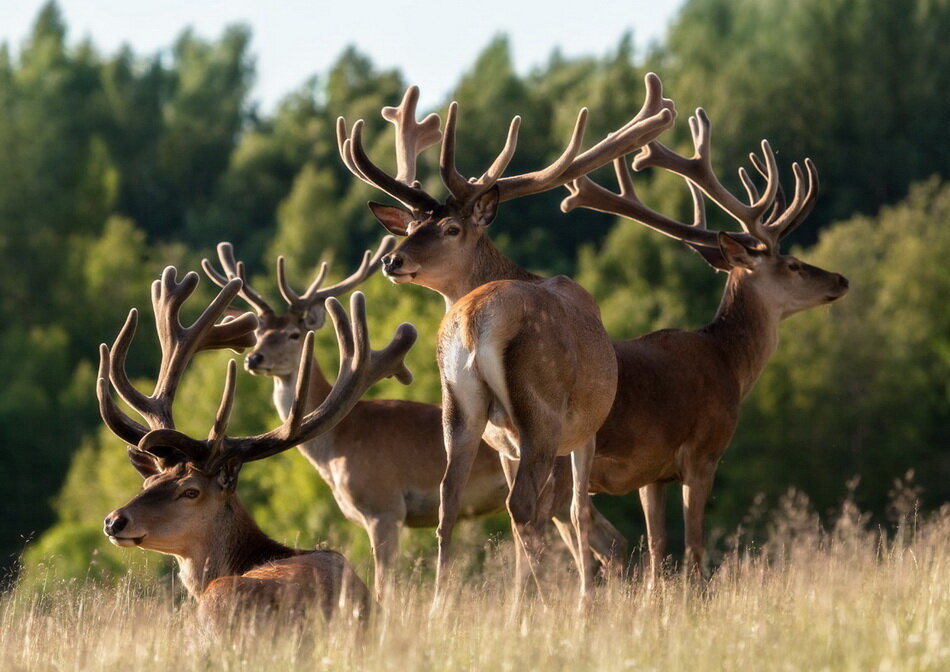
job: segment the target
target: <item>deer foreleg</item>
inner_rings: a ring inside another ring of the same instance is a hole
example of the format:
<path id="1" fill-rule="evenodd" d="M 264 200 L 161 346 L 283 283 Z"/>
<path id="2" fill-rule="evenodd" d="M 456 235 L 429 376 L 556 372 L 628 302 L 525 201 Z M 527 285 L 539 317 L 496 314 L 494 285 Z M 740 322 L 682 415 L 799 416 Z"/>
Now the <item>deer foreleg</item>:
<path id="1" fill-rule="evenodd" d="M 572 452 L 571 457 L 573 480 L 573 495 L 571 509 L 571 516 L 577 540 L 577 564 L 580 577 L 580 593 L 582 602 L 588 599 L 593 586 L 593 558 L 590 547 L 591 503 L 589 492 L 589 479 L 594 453 L 594 441 L 592 437 L 587 443 Z"/>
<path id="2" fill-rule="evenodd" d="M 398 548 L 399 522 L 390 518 L 373 518 L 368 521 L 367 528 L 370 538 L 375 564 L 374 587 L 377 601 L 381 604 L 386 604 L 386 600 L 394 584 L 394 561 Z"/>
<path id="3" fill-rule="evenodd" d="M 685 526 L 685 538 L 687 570 L 691 578 L 700 579 L 703 574 L 704 540 L 704 516 L 706 503 L 711 492 L 712 482 L 712 474 L 704 474 L 683 483 L 683 499 Z"/>
<path id="4" fill-rule="evenodd" d="M 651 590 L 659 579 L 666 553 L 667 541 L 667 533 L 665 520 L 666 508 L 666 483 L 652 483 L 639 488 L 639 494 L 645 518 L 650 559 L 649 578 L 647 585 Z"/>
<path id="5" fill-rule="evenodd" d="M 444 388 L 443 393 L 443 428 L 447 459 L 446 469 L 440 488 L 439 524 L 437 529 L 438 545 L 438 564 L 436 578 L 436 604 L 443 592 L 450 561 L 451 536 L 459 514 L 461 493 L 468 480 L 484 429 L 487 423 L 487 404 L 461 403 L 449 388 Z"/>

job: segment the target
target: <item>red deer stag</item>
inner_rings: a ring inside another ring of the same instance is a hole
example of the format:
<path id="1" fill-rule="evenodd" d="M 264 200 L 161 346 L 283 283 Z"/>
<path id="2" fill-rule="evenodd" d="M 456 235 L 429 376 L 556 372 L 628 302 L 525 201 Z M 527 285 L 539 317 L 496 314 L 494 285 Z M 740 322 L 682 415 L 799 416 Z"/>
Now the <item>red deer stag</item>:
<path id="1" fill-rule="evenodd" d="M 297 446 L 328 484 L 344 516 L 368 531 L 374 555 L 376 596 L 381 602 L 391 580 L 400 527 L 433 527 L 438 520 L 439 486 L 446 464 L 441 428 L 441 409 L 437 406 L 409 400 L 361 400 L 338 426 Z M 283 257 L 277 259 L 278 286 L 287 308 L 279 316 L 272 306 L 247 283 L 242 262 L 236 261 L 231 243 L 218 244 L 218 256 L 224 274 L 217 272 L 207 259 L 202 264 L 207 275 L 222 288 L 235 277 L 245 282 L 239 295 L 257 311 L 259 323 L 255 348 L 245 357 L 245 368 L 252 374 L 274 377 L 274 402 L 282 419 L 289 415 L 298 381 L 298 365 L 305 332 L 321 328 L 325 322 L 324 300 L 352 290 L 378 268 L 380 258 L 394 247 L 394 238 L 387 236 L 374 255 L 367 251 L 359 268 L 348 278 L 332 286 L 320 288 L 327 272 L 325 263 L 305 293 L 298 295 L 288 284 Z M 462 516 L 477 516 L 503 509 L 508 487 L 495 452 L 484 443 L 479 446 L 472 471 L 461 496 Z M 332 388 L 315 357 L 312 361 L 305 407 L 308 411 L 323 402 Z"/>
<path id="2" fill-rule="evenodd" d="M 306 334 L 299 362 L 299 382 L 289 414 L 280 427 L 255 437 L 231 437 L 226 434 L 234 399 L 236 362 L 230 360 L 222 402 L 207 440 L 196 440 L 177 431 L 171 407 L 185 366 L 198 350 L 228 347 L 246 347 L 253 344 L 257 321 L 251 313 L 216 327 L 215 323 L 241 288 L 241 280 L 231 280 L 190 328 L 179 322 L 180 308 L 198 284 L 198 275 L 190 272 L 178 284 L 175 269 L 169 266 L 152 288 L 152 300 L 162 354 L 160 371 L 153 393 L 147 396 L 132 385 L 125 372 L 125 360 L 136 330 L 137 312 L 133 309 L 111 349 L 103 343 L 97 389 L 101 415 L 106 425 L 127 444 L 131 462 L 145 479 L 142 492 L 107 516 L 103 532 L 118 546 L 143 548 L 176 556 L 184 586 L 198 602 L 201 615 L 217 623 L 238 609 L 266 607 L 292 613 L 314 607 L 327 619 L 338 609 L 363 616 L 371 600 L 365 586 L 339 552 L 292 549 L 269 538 L 255 524 L 234 491 L 242 463 L 274 455 L 331 428 L 345 416 L 367 388 L 383 377 L 394 376 L 406 384 L 412 379 L 402 360 L 416 338 L 412 325 L 401 325 L 391 343 L 382 351 L 370 350 L 362 295 L 355 294 L 351 304 L 352 324 L 335 298 L 326 302 L 336 328 L 341 354 L 340 376 L 326 400 L 309 414 L 304 408 L 312 353 L 313 333 Z M 145 419 L 147 427 L 127 416 L 112 399 L 110 383 L 130 407 Z"/>
<path id="3" fill-rule="evenodd" d="M 597 436 L 597 447 L 590 482 L 592 492 L 622 495 L 638 488 L 646 519 L 651 563 L 651 583 L 656 580 L 666 553 L 665 490 L 668 481 L 682 482 L 688 569 L 695 576 L 702 572 L 704 511 L 718 463 L 736 429 L 741 402 L 749 393 L 778 345 L 779 321 L 797 312 L 834 301 L 846 294 L 849 282 L 843 276 L 811 266 L 779 251 L 781 241 L 809 215 L 817 197 L 817 172 L 811 160 L 806 158 L 807 181 L 799 164 L 793 164 L 796 191 L 789 205 L 779 184 L 774 155 L 765 140 L 762 144 L 764 160 L 750 154 L 756 169 L 768 182 L 761 198 L 746 170 L 738 171 L 749 197 L 748 205 L 726 190 L 712 172 L 710 158 L 710 122 L 701 108 L 689 121 L 695 147 L 695 157 L 681 157 L 656 141 L 644 148 L 634 160 L 633 168 L 658 167 L 686 178 L 694 200 L 694 225 L 677 222 L 645 206 L 637 197 L 623 157 L 614 161 L 621 193 L 612 193 L 583 176 L 568 187 L 572 194 L 562 202 L 562 211 L 583 207 L 631 218 L 693 247 L 715 268 L 729 273 L 718 312 L 710 324 L 696 331 L 666 329 L 614 344 L 619 365 L 619 381 L 614 406 Z M 701 190 L 738 221 L 745 233 L 707 231 Z"/>
<path id="4" fill-rule="evenodd" d="M 609 412 L 616 389 L 616 358 L 591 296 L 568 277 L 542 278 L 527 271 L 503 255 L 485 235 L 500 202 L 553 189 L 645 145 L 673 123 L 673 103 L 662 98 L 660 79 L 651 74 L 646 77 L 647 97 L 642 109 L 628 124 L 581 154 L 580 150 L 588 111 L 581 109 L 573 134 L 563 154 L 547 168 L 524 175 L 501 177 L 516 149 L 520 118 L 513 118 L 503 151 L 479 179 L 467 180 L 455 169 L 456 102 L 450 105 L 441 147 L 440 174 L 451 195 L 442 203 L 424 191 L 414 177 L 419 152 L 438 141 L 438 116 L 431 115 L 418 124 L 415 119 L 416 87 L 409 89 L 400 108 L 385 108 L 382 116 L 396 125 L 397 171 L 395 178 L 375 165 L 362 147 L 362 119 L 355 123 L 349 136 L 343 118 L 338 121 L 338 138 L 343 162 L 358 177 L 401 202 L 407 209 L 371 203 L 374 214 L 390 232 L 406 238 L 397 250 L 382 258 L 384 273 L 395 283 L 414 282 L 442 294 L 448 307 L 439 332 L 437 354 L 442 383 L 443 427 L 448 463 L 441 487 L 437 602 L 448 564 L 450 535 L 459 513 L 460 496 L 482 438 L 500 453 L 510 485 L 508 508 L 518 549 L 518 595 L 523 586 L 525 561 L 531 570 L 542 548 L 541 523 L 547 518 L 554 489 L 551 478 L 557 456 L 571 455 L 573 473 L 572 522 L 583 599 L 591 586 L 589 471 L 594 451 L 594 434 Z"/>

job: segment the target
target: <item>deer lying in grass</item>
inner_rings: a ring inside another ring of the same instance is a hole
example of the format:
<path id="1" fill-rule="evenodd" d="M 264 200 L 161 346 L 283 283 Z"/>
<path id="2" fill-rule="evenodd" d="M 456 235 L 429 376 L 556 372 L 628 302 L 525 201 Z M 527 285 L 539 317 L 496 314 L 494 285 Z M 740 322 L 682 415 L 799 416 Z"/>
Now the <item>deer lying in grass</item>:
<path id="1" fill-rule="evenodd" d="M 289 548 L 269 538 L 255 524 L 234 491 L 242 463 L 271 456 L 332 428 L 345 416 L 367 388 L 384 377 L 394 376 L 406 384 L 412 379 L 402 360 L 416 338 L 412 325 L 401 325 L 391 343 L 382 352 L 369 349 L 362 294 L 355 294 L 351 304 L 352 324 L 335 298 L 326 302 L 336 328 L 341 354 L 340 376 L 326 400 L 309 414 L 304 409 L 313 339 L 312 331 L 306 335 L 299 362 L 299 381 L 289 414 L 280 427 L 259 436 L 233 437 L 225 435 L 234 400 L 235 362 L 230 360 L 222 402 L 207 441 L 193 439 L 176 430 L 171 407 L 184 369 L 197 350 L 252 345 L 257 321 L 251 313 L 215 327 L 214 323 L 241 289 L 241 280 L 231 280 L 190 328 L 179 323 L 180 307 L 198 285 L 198 275 L 190 272 L 178 284 L 175 269 L 170 266 L 153 285 L 152 298 L 162 355 L 160 374 L 150 397 L 134 388 L 125 373 L 125 360 L 136 329 L 138 313 L 133 309 L 111 349 L 102 344 L 97 390 L 102 418 L 115 435 L 127 443 L 130 461 L 145 479 L 143 490 L 128 503 L 107 515 L 103 532 L 118 546 L 142 548 L 176 556 L 183 585 L 198 602 L 201 616 L 220 623 L 237 610 L 263 608 L 294 614 L 315 608 L 328 620 L 336 610 L 363 618 L 371 602 L 368 590 L 339 552 Z M 112 399 L 110 385 L 146 420 L 147 428 L 126 415 Z"/>
<path id="2" fill-rule="evenodd" d="M 381 603 L 391 580 L 400 527 L 433 527 L 438 519 L 439 486 L 446 464 L 441 429 L 441 411 L 438 406 L 411 401 L 373 399 L 358 402 L 344 420 L 330 430 L 297 446 L 328 484 L 341 511 L 350 520 L 363 527 L 369 535 L 375 562 L 375 592 Z M 256 345 L 245 359 L 245 368 L 252 374 L 274 377 L 274 402 L 282 419 L 289 414 L 298 382 L 298 363 L 306 331 L 320 329 L 325 322 L 324 300 L 352 290 L 378 268 L 379 259 L 393 248 L 394 239 L 387 236 L 374 255 L 367 251 L 359 268 L 348 278 L 333 286 L 320 288 L 327 272 L 325 263 L 307 290 L 300 296 L 288 285 L 282 256 L 277 261 L 278 286 L 287 306 L 280 316 L 264 298 L 247 284 L 242 264 L 236 261 L 230 243 L 219 243 L 218 250 L 223 276 L 205 259 L 202 265 L 209 277 L 221 287 L 237 276 L 245 282 L 239 295 L 255 309 L 259 320 Z M 475 458 L 473 468 L 461 496 L 462 516 L 475 517 L 503 509 L 508 486 L 494 451 L 482 443 Z M 310 410 L 323 402 L 332 388 L 315 357 L 311 361 L 305 409 Z"/>
<path id="3" fill-rule="evenodd" d="M 683 485 L 687 564 L 692 575 L 700 575 L 703 555 L 703 517 L 717 466 L 734 433 L 741 405 L 777 347 L 779 322 L 797 312 L 834 301 L 846 294 L 849 282 L 842 276 L 811 266 L 779 251 L 780 242 L 808 216 L 817 197 L 817 172 L 812 162 L 806 159 L 807 189 L 801 166 L 793 164 L 796 184 L 793 200 L 787 206 L 778 179 L 774 156 L 765 141 L 762 146 L 764 161 L 751 154 L 755 168 L 768 182 L 761 198 L 744 168 L 739 173 L 748 193 L 749 205 L 742 202 L 721 186 L 710 165 L 710 121 L 701 109 L 689 120 L 696 152 L 693 158 L 680 157 L 655 140 L 640 152 L 632 165 L 638 170 L 652 165 L 686 177 L 694 200 L 695 220 L 692 226 L 677 222 L 645 206 L 636 196 L 624 159 L 614 161 L 621 194 L 612 193 L 584 177 L 573 182 L 561 210 L 583 207 L 631 218 L 693 247 L 715 268 L 729 273 L 718 313 L 710 324 L 696 331 L 666 329 L 614 344 L 619 365 L 619 382 L 614 406 L 597 436 L 597 448 L 590 480 L 591 491 L 619 495 L 638 489 L 646 517 L 652 581 L 658 576 L 666 552 L 665 489 L 669 481 L 680 481 Z M 739 222 L 745 234 L 707 231 L 701 190 Z"/>
<path id="4" fill-rule="evenodd" d="M 443 203 L 425 192 L 414 178 L 418 153 L 439 141 L 439 118 L 433 114 L 418 124 L 415 119 L 416 88 L 409 89 L 400 108 L 385 108 L 382 116 L 396 125 L 397 175 L 392 177 L 373 163 L 362 148 L 362 120 L 355 123 L 349 136 L 343 118 L 337 124 L 342 160 L 356 176 L 400 201 L 407 209 L 371 203 L 372 211 L 389 232 L 406 238 L 396 251 L 382 258 L 384 273 L 395 283 L 417 283 L 441 293 L 448 309 L 440 327 L 437 355 L 442 384 L 443 427 L 448 463 L 441 487 L 437 600 L 448 562 L 450 536 L 460 510 L 460 498 L 483 436 L 486 442 L 501 453 L 511 488 L 507 503 L 518 548 L 519 593 L 524 581 L 524 564 L 532 568 L 542 548 L 541 528 L 548 515 L 556 457 L 570 455 L 573 469 L 572 523 L 582 598 L 589 593 L 593 570 L 589 539 L 591 522 L 588 476 L 594 452 L 594 434 L 609 412 L 616 389 L 616 358 L 593 299 L 584 289 L 565 276 L 544 279 L 525 270 L 503 255 L 485 235 L 500 202 L 556 188 L 646 144 L 673 123 L 672 102 L 662 98 L 660 80 L 653 74 L 647 76 L 647 97 L 642 109 L 630 122 L 586 152 L 579 153 L 588 111 L 581 111 L 572 137 L 561 157 L 545 169 L 519 176 L 501 177 L 515 151 L 520 118 L 513 119 L 504 149 L 480 179 L 467 180 L 455 169 L 456 102 L 450 105 L 441 149 L 440 174 L 451 195 Z"/>

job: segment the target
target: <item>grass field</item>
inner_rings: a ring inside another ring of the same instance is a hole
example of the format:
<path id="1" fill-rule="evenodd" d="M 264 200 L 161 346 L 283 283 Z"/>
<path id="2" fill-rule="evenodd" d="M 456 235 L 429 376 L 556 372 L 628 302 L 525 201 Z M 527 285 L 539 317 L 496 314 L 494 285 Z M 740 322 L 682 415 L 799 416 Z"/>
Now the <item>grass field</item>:
<path id="1" fill-rule="evenodd" d="M 909 512 L 889 535 L 868 528 L 865 518 L 847 506 L 832 528 L 822 528 L 808 508 L 790 498 L 771 518 L 765 543 L 724 553 L 707 584 L 688 583 L 676 574 L 648 592 L 637 580 L 600 586 L 589 610 L 576 610 L 576 578 L 556 562 L 542 578 L 544 597 L 530 596 L 518 612 L 511 610 L 508 592 L 510 546 L 489 546 L 483 566 L 458 582 L 444 611 L 430 616 L 431 582 L 426 575 L 407 573 L 389 610 L 378 612 L 362 637 L 341 622 L 297 628 L 274 622 L 244 622 L 217 639 L 207 635 L 195 621 L 192 606 L 167 585 L 142 585 L 129 577 L 116 586 L 50 582 L 44 587 L 11 589 L 0 600 L 0 669 L 4 671 L 133 670 L 483 670 L 487 671 L 568 670 L 753 670 L 950 671 L 950 506 L 923 519 Z"/>

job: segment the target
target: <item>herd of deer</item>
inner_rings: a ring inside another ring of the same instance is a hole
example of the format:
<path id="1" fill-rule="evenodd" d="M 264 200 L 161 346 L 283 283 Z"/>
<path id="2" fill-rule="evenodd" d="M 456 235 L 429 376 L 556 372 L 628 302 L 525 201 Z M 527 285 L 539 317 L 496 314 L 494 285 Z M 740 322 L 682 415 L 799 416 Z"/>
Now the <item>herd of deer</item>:
<path id="1" fill-rule="evenodd" d="M 607 571 L 622 571 L 627 542 L 591 504 L 590 493 L 639 493 L 647 523 L 651 582 L 659 575 L 666 554 L 665 485 L 682 482 L 688 571 L 700 574 L 703 551 L 703 516 L 716 468 L 737 424 L 739 408 L 777 346 L 779 321 L 796 312 L 836 300 L 847 292 L 848 280 L 780 253 L 780 241 L 807 217 L 818 195 L 815 165 L 793 165 L 794 193 L 789 203 L 781 186 L 774 154 L 765 140 L 751 164 L 766 182 L 761 194 L 745 169 L 739 169 L 748 202 L 727 191 L 711 169 L 709 120 L 701 109 L 689 121 L 696 154 L 684 158 L 656 140 L 674 124 L 675 110 L 655 75 L 649 74 L 643 108 L 625 125 L 582 153 L 587 110 L 581 110 L 566 149 L 550 166 L 532 173 L 502 177 L 516 147 L 521 118 L 513 118 L 503 150 L 482 176 L 466 180 L 455 168 L 457 104 L 450 104 L 443 134 L 437 114 L 416 121 L 417 87 L 409 88 L 400 106 L 381 110 L 396 129 L 396 176 L 374 164 L 363 149 L 361 119 L 349 129 L 341 117 L 337 129 L 341 159 L 355 176 L 399 201 L 404 207 L 369 203 L 374 215 L 402 244 L 388 235 L 349 278 L 325 288 L 326 265 L 302 295 L 289 286 L 282 257 L 277 260 L 277 283 L 286 306 L 279 312 L 248 284 L 244 267 L 228 242 L 217 246 L 221 271 L 204 259 L 202 268 L 221 291 L 191 327 L 181 326 L 179 309 L 199 283 L 193 271 L 180 280 L 170 266 L 152 286 L 152 302 L 163 358 L 152 395 L 136 390 L 125 374 L 125 361 L 138 321 L 134 308 L 111 348 L 102 344 L 97 391 L 102 419 L 128 447 L 129 460 L 145 479 L 142 492 L 105 519 L 104 530 L 113 544 L 154 550 L 176 556 L 184 585 L 208 618 L 224 618 L 236 608 L 318 609 L 327 619 L 337 610 L 360 617 L 374 601 L 366 587 L 340 553 L 289 548 L 270 539 L 254 523 L 234 491 L 241 465 L 297 446 L 326 481 L 344 515 L 367 530 L 375 557 L 375 598 L 385 604 L 401 527 L 438 527 L 437 603 L 444 594 L 453 528 L 459 516 L 477 516 L 508 507 L 516 549 L 516 595 L 520 595 L 541 557 L 545 525 L 552 519 L 576 561 L 582 602 L 591 594 L 595 554 Z M 568 277 L 539 278 L 504 256 L 485 234 L 501 202 L 563 186 L 570 190 L 561 210 L 583 207 L 627 217 L 687 244 L 728 276 L 722 302 L 712 322 L 698 331 L 666 329 L 627 341 L 610 341 L 592 296 Z M 349 317 L 335 298 L 355 288 L 380 266 L 392 283 L 416 283 L 440 293 L 447 303 L 436 346 L 442 387 L 442 406 L 395 400 L 358 401 L 367 389 L 385 376 L 412 382 L 402 359 L 417 337 L 414 327 L 403 323 L 383 350 L 370 349 L 363 295 L 355 292 Z M 259 436 L 235 437 L 226 434 L 235 390 L 235 362 L 229 363 L 222 402 L 206 441 L 177 432 L 171 407 L 184 369 L 198 350 L 249 348 L 247 372 L 274 377 L 273 398 L 283 425 Z M 626 156 L 634 152 L 633 169 L 661 168 L 685 178 L 694 202 L 694 222 L 683 224 L 645 206 L 635 194 Z M 336 330 L 341 358 L 337 380 L 331 385 L 313 356 L 313 331 L 323 327 L 328 312 Z M 415 178 L 418 155 L 441 140 L 440 174 L 450 196 L 439 202 Z M 743 233 L 707 230 L 702 193 L 740 223 Z M 620 194 L 593 183 L 586 174 L 613 161 Z M 133 420 L 113 401 L 112 388 L 146 423 Z M 257 313 L 238 314 L 229 304 L 239 296 Z"/>

